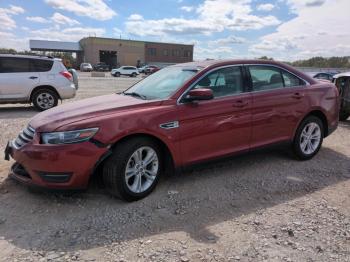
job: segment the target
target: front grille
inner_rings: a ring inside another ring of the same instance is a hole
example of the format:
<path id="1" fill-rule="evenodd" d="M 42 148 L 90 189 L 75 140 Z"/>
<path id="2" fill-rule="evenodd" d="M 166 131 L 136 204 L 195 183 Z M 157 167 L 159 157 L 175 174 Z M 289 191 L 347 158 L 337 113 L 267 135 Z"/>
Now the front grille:
<path id="1" fill-rule="evenodd" d="M 25 129 L 21 131 L 17 138 L 14 140 L 13 141 L 13 146 L 18 149 L 19 148 L 23 147 L 26 144 L 33 140 L 35 132 L 35 130 L 31 127 L 28 125 Z"/>

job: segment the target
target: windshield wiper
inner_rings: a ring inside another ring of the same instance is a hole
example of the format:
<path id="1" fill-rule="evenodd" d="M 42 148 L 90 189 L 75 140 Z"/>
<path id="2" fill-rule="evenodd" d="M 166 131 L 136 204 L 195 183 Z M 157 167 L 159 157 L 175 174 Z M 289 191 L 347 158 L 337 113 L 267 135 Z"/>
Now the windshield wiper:
<path id="1" fill-rule="evenodd" d="M 123 92 L 124 95 L 135 96 L 133 97 L 138 97 L 144 100 L 147 100 L 147 97 L 138 93 L 134 92 L 128 92 L 130 93 Z"/>

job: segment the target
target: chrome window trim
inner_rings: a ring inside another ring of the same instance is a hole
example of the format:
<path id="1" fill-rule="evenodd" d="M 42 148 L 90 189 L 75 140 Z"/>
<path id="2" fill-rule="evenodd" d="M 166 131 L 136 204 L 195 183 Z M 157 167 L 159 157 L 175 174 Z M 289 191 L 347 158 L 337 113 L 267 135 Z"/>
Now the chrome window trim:
<path id="1" fill-rule="evenodd" d="M 201 80 L 206 76 L 216 70 L 217 70 L 230 67 L 240 67 L 257 66 L 261 66 L 274 67 L 287 72 L 301 80 L 305 83 L 305 86 L 311 86 L 310 82 L 290 71 L 282 67 L 277 65 L 267 64 L 235 64 L 233 65 L 229 65 L 217 67 L 210 70 L 198 79 L 185 90 L 177 100 L 177 105 L 185 104 L 186 103 L 180 102 L 181 100 L 185 95 L 190 90 Z M 215 98 L 212 100 L 231 96 L 235 96 L 248 93 L 254 93 L 265 92 L 284 89 L 288 88 L 292 88 L 303 87 L 301 86 L 294 86 L 292 87 L 286 87 L 273 89 L 256 91 L 252 90 L 250 91 L 246 91 L 239 94 L 234 94 Z"/>
<path id="2" fill-rule="evenodd" d="M 276 65 L 264 64 L 245 64 L 245 66 L 257 66 L 262 65 L 260 66 L 274 67 L 285 71 L 296 77 L 300 80 L 301 80 L 306 84 L 302 86 L 296 86 L 284 87 L 272 89 L 263 90 L 255 91 L 254 90 L 250 91 L 250 93 L 255 94 L 255 93 L 268 92 L 279 90 L 286 90 L 290 89 L 303 87 L 306 86 L 310 86 L 311 84 L 306 80 L 298 76 L 292 72 L 282 67 Z M 249 68 L 248 69 L 249 71 Z"/>
<path id="3" fill-rule="evenodd" d="M 251 66 L 261 66 L 274 67 L 285 71 L 291 74 L 304 82 L 307 86 L 312 85 L 308 81 L 304 79 L 292 72 L 282 67 L 277 65 L 265 64 L 245 64 L 243 65 L 248 67 Z M 289 88 L 291 87 L 286 87 Z"/>
<path id="4" fill-rule="evenodd" d="M 186 89 L 180 96 L 177 100 L 177 105 L 185 104 L 184 102 L 180 102 L 183 97 L 199 82 L 206 76 L 214 71 L 226 68 L 233 67 L 242 67 L 245 65 L 243 64 L 236 64 L 232 65 L 229 65 L 217 67 L 210 70 L 203 75 L 199 78 Z M 219 97 L 215 98 L 214 96 L 213 100 L 227 97 L 240 95 L 244 94 L 249 93 L 249 91 L 248 92 L 244 92 L 237 94 L 233 94 Z M 243 74 L 242 76 L 242 80 L 244 80 Z"/>

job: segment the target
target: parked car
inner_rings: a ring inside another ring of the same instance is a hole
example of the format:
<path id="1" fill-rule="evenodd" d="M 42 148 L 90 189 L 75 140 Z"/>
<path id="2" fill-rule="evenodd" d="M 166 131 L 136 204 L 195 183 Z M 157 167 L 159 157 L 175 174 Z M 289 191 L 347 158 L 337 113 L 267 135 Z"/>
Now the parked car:
<path id="1" fill-rule="evenodd" d="M 110 70 L 110 66 L 103 62 L 99 62 L 101 63 L 98 63 L 93 66 L 93 70 L 103 72 L 108 71 Z"/>
<path id="2" fill-rule="evenodd" d="M 340 114 L 339 118 L 342 122 L 348 119 L 350 115 L 350 72 L 345 72 L 347 73 L 342 73 L 335 75 L 334 74 L 333 81 L 334 83 L 337 87 L 339 91 L 341 100 L 340 103 Z"/>
<path id="3" fill-rule="evenodd" d="M 56 59 L 47 57 L 28 56 L 20 55 L 0 55 L 0 103 L 32 103 L 38 110 L 42 111 L 57 106 L 59 100 L 73 98 L 76 93 L 76 88 L 73 82 L 73 76 L 67 70 L 60 59 Z"/>
<path id="4" fill-rule="evenodd" d="M 133 66 L 122 66 L 116 69 L 112 69 L 111 74 L 112 75 L 115 77 L 120 77 L 122 75 L 130 76 L 131 77 L 135 77 L 140 74 L 137 68 Z"/>
<path id="5" fill-rule="evenodd" d="M 138 200 L 150 194 L 158 182 L 161 175 L 171 172 L 175 168 L 251 150 L 272 144 L 285 142 L 290 145 L 297 157 L 302 160 L 312 159 L 320 149 L 324 138 L 330 135 L 338 126 L 339 93 L 333 83 L 319 82 L 289 66 L 274 61 L 246 60 L 216 61 L 211 60 L 170 66 L 159 71 L 137 83 L 122 93 L 96 97 L 65 104 L 52 110 L 36 115 L 29 123 L 28 127 L 14 140 L 10 141 L 5 151 L 6 158 L 12 157 L 16 162 L 12 167 L 10 176 L 26 184 L 58 189 L 85 189 L 92 173 L 97 170 L 102 170 L 102 176 L 107 189 L 113 195 L 128 201 Z"/>
<path id="6" fill-rule="evenodd" d="M 332 81 L 334 75 L 338 73 L 336 72 L 329 72 L 325 73 L 319 73 L 313 76 L 315 77 L 312 78 L 318 79 Z"/>
<path id="7" fill-rule="evenodd" d="M 145 69 L 145 74 L 152 74 L 160 70 L 160 68 L 154 65 L 149 65 L 151 66 L 147 66 Z"/>
<path id="8" fill-rule="evenodd" d="M 91 64 L 89 63 L 82 63 L 80 66 L 80 71 L 83 72 L 89 72 L 93 71 L 93 68 Z"/>
<path id="9" fill-rule="evenodd" d="M 145 65 L 138 68 L 139 73 L 145 73 L 146 67 L 147 69 L 147 65 Z"/>

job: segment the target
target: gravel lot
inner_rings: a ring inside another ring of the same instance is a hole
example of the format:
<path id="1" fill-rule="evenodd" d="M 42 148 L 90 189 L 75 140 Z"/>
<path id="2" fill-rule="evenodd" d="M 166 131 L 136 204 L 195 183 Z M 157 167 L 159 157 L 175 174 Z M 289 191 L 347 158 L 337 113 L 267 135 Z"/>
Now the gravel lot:
<path id="1" fill-rule="evenodd" d="M 305 162 L 296 161 L 288 149 L 278 148 L 260 151 L 200 166 L 173 176 L 164 177 L 153 194 L 143 200 L 133 203 L 125 203 L 107 195 L 95 180 L 87 191 L 71 194 L 56 194 L 44 192 L 34 192 L 6 178 L 11 163 L 0 159 L 0 261 L 213 261 L 350 261 L 350 121 L 340 124 L 339 129 L 330 137 L 325 140 L 322 150 L 313 160 Z M 0 150 L 3 151 L 6 141 L 13 138 L 37 112 L 27 105 L 1 105 L 0 110 Z M 77 99 L 111 93 L 125 89 L 138 79 L 126 78 L 91 78 L 82 73 Z"/>

